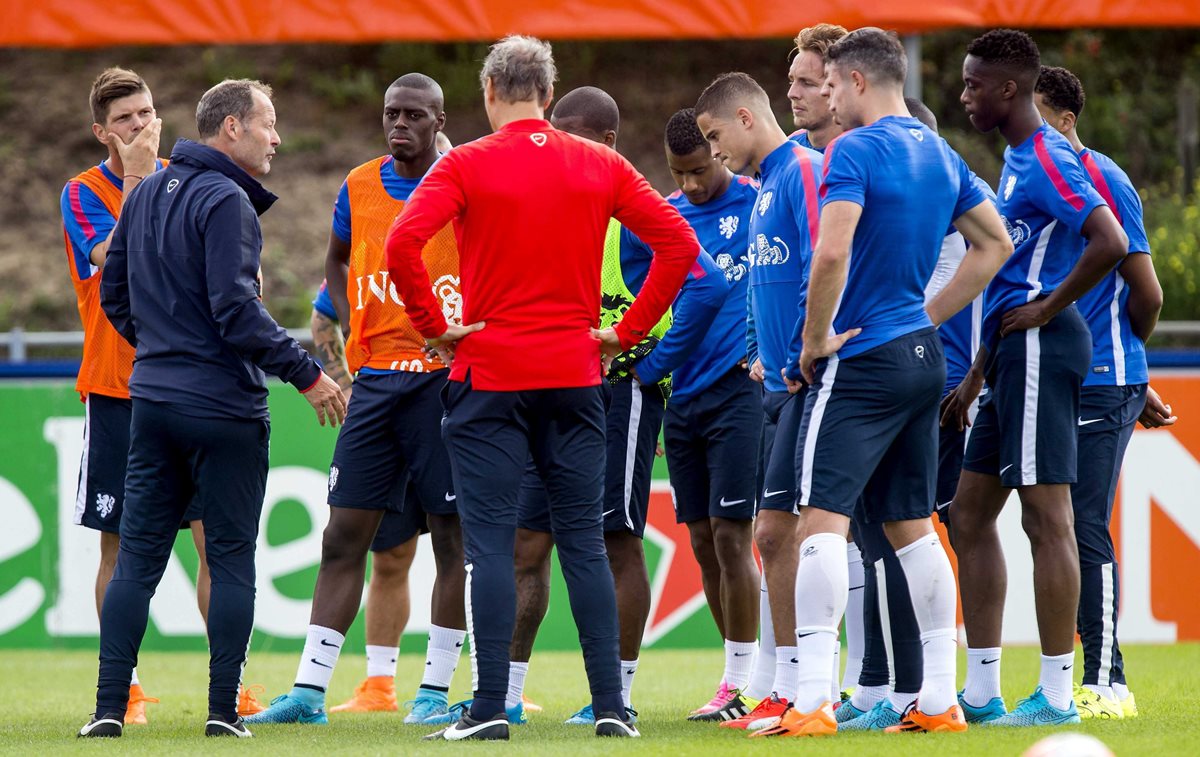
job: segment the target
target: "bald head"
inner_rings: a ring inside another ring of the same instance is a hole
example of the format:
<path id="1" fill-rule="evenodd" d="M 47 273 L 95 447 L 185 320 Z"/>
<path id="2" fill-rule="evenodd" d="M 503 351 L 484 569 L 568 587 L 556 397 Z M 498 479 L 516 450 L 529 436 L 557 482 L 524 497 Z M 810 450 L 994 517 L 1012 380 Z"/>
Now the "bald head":
<path id="1" fill-rule="evenodd" d="M 398 78 L 388 87 L 388 91 L 399 88 L 410 89 L 428 94 L 427 100 L 430 106 L 440 112 L 444 106 L 444 97 L 442 89 L 436 81 L 427 75 L 413 72 L 403 75 Z"/>
<path id="2" fill-rule="evenodd" d="M 556 102 L 551 117 L 551 123 L 556 128 L 581 137 L 613 146 L 615 144 L 620 122 L 619 109 L 614 99 L 604 90 L 591 86 L 585 86 L 572 90 Z"/>

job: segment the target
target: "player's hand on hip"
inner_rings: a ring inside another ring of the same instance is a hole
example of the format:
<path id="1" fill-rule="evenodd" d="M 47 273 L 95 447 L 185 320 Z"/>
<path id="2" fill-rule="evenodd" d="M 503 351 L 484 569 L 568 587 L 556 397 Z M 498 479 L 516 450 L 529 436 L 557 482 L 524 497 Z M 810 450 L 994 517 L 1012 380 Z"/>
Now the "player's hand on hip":
<path id="1" fill-rule="evenodd" d="M 450 366 L 453 360 L 458 342 L 470 334 L 482 330 L 485 326 L 485 322 L 477 322 L 469 325 L 448 324 L 446 331 L 439 337 L 426 340 L 427 348 L 433 349 L 446 366 Z"/>
<path id="2" fill-rule="evenodd" d="M 749 377 L 754 381 L 761 384 L 764 382 L 765 377 L 764 368 L 761 359 L 756 359 L 753 364 L 749 368 Z"/>
<path id="3" fill-rule="evenodd" d="M 804 382 L 798 380 L 794 380 L 788 377 L 786 369 L 781 369 L 781 374 L 789 394 L 797 394 L 805 386 Z"/>
<path id="4" fill-rule="evenodd" d="M 960 431 L 971 425 L 969 416 L 970 408 L 982 390 L 984 381 L 982 375 L 970 369 L 959 385 L 942 400 L 940 425 Z"/>
<path id="5" fill-rule="evenodd" d="M 834 354 L 848 341 L 861 333 L 861 328 L 852 328 L 844 332 L 827 337 L 821 343 L 811 344 L 805 343 L 800 358 L 800 369 L 802 375 L 809 385 L 815 385 L 815 374 L 814 365 L 817 360 L 828 357 Z"/>
<path id="6" fill-rule="evenodd" d="M 1163 402 L 1161 398 L 1153 388 L 1148 386 L 1145 406 L 1137 421 L 1146 429 L 1158 428 L 1175 424 L 1177 417 L 1173 415 L 1171 406 Z"/>
<path id="7" fill-rule="evenodd" d="M 602 365 L 602 376 L 607 376 L 613 359 L 623 352 L 615 329 L 610 327 L 605 329 L 590 328 L 590 335 L 599 342 Z"/>
<path id="8" fill-rule="evenodd" d="M 161 118 L 155 118 L 149 124 L 136 134 L 129 144 L 125 144 L 115 132 L 109 132 L 107 141 L 117 152 L 121 160 L 124 176 L 132 175 L 140 177 L 147 176 L 156 171 L 162 124 Z"/>
<path id="9" fill-rule="evenodd" d="M 1002 316 L 1000 334 L 1002 338 L 1015 331 L 1024 331 L 1043 326 L 1049 321 L 1051 316 L 1046 310 L 1042 300 L 1036 300 L 1008 311 Z"/>
<path id="10" fill-rule="evenodd" d="M 303 394 L 305 398 L 315 410 L 320 425 L 340 426 L 346 415 L 347 400 L 338 383 L 322 371 L 316 384 Z"/>

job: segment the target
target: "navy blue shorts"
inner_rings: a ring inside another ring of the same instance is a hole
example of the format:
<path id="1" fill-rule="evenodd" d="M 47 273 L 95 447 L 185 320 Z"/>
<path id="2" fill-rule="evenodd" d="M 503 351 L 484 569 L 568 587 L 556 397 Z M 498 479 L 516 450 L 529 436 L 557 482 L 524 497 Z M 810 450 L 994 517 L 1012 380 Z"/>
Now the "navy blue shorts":
<path id="1" fill-rule="evenodd" d="M 800 429 L 807 388 L 796 394 L 764 391 L 762 398 L 762 407 L 764 415 L 762 443 L 763 489 L 758 505 L 759 510 L 764 509 L 797 514 L 796 467 L 797 442 Z"/>
<path id="2" fill-rule="evenodd" d="M 1001 338 L 995 351 L 989 358 L 986 375 L 990 391 L 981 401 L 964 459 L 964 470 L 999 477 L 1002 485 L 1009 488 L 1041 484 L 1071 484 L 1077 480 L 1077 425 L 1082 382 L 1091 364 L 1091 340 L 1089 330 L 1075 305 L 1070 305 L 1043 327 L 1013 333 Z"/>
<path id="3" fill-rule="evenodd" d="M 123 510 L 126 471 L 129 453 L 132 406 L 131 400 L 90 393 L 87 397 L 85 407 L 84 441 L 79 473 L 74 523 L 99 531 L 118 534 Z M 187 508 L 180 529 L 188 528 L 191 521 L 201 521 L 202 510 L 196 501 Z"/>
<path id="4" fill-rule="evenodd" d="M 751 379 L 744 368 L 736 365 L 706 389 L 686 403 L 669 402 L 663 427 L 664 444 L 677 523 L 689 523 L 715 517 L 748 521 L 754 517 L 758 484 L 753 455 L 759 444 L 762 432 L 761 387 Z"/>
<path id="5" fill-rule="evenodd" d="M 862 518 L 866 523 L 892 522 L 925 518 L 932 514 L 937 470 L 938 409 L 945 383 L 945 362 L 942 343 L 934 328 L 926 328 L 900 337 L 843 361 L 835 355 L 817 364 L 815 383 L 807 392 L 800 436 L 802 446 L 797 473 L 800 503 L 850 517 L 860 496 L 862 500 Z"/>
<path id="6" fill-rule="evenodd" d="M 665 411 L 665 401 L 659 385 L 645 386 L 635 381 L 623 381 L 616 384 L 602 384 L 606 408 L 606 438 L 604 508 L 602 512 L 605 532 L 627 531 L 642 538 L 645 530 L 655 453 Z M 519 527 L 546 533 L 552 531 L 548 501 L 541 480 L 531 462 L 527 468 L 521 491 Z"/>
<path id="7" fill-rule="evenodd" d="M 1083 387 L 1077 424 L 1079 470 L 1078 481 L 1072 485 L 1071 492 L 1081 567 L 1103 565 L 1114 561 L 1111 539 L 1108 534 L 1116 489 L 1125 452 L 1146 400 L 1146 384 L 1129 386 L 1105 386 Z"/>
<path id="8" fill-rule="evenodd" d="M 939 426 L 939 432 L 937 478 L 935 504 L 939 518 L 944 523 L 949 523 L 950 507 L 956 492 L 961 474 L 968 432 L 967 428 L 958 430 L 950 426 Z"/>
<path id="9" fill-rule="evenodd" d="M 441 392 L 446 383 L 446 372 L 422 373 L 398 371 L 385 374 L 360 374 L 355 382 L 347 415 L 338 437 L 330 469 L 328 503 L 332 506 L 393 511 L 418 510 L 422 513 L 447 515 L 456 513 L 456 501 L 448 456 L 440 438 L 442 414 Z"/>

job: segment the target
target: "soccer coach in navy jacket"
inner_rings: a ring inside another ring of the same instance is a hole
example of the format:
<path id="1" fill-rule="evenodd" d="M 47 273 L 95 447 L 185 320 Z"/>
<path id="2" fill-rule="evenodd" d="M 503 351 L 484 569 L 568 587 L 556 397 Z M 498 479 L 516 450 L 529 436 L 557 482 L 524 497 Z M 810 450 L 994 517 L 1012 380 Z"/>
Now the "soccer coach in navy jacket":
<path id="1" fill-rule="evenodd" d="M 253 624 L 255 584 L 254 556 L 268 465 L 269 421 L 264 371 L 275 375 L 299 389 L 316 410 L 320 423 L 340 424 L 347 404 L 338 386 L 270 316 L 260 301 L 257 277 L 262 241 L 258 217 L 277 199 L 255 179 L 267 173 L 279 142 L 270 88 L 257 82 L 229 79 L 208 90 L 197 107 L 198 143 L 179 139 L 167 167 L 145 178 L 127 200 L 110 244 L 101 287 L 101 306 L 117 330 L 137 348 L 130 386 L 133 408 L 121 544 L 116 569 L 103 603 L 96 715 L 79 735 L 120 735 L 131 673 L 146 628 L 149 602 L 166 567 L 184 509 L 194 497 L 202 504 L 212 585 L 208 623 L 211 660 L 207 735 L 249 735 L 236 716 L 237 691 Z"/>

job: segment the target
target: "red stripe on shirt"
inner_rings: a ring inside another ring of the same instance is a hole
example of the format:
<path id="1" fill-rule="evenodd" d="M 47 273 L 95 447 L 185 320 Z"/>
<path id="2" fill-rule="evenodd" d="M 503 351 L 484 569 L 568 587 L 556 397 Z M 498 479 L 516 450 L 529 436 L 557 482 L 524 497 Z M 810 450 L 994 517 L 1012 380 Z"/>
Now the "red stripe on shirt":
<path id="1" fill-rule="evenodd" d="M 811 160 L 802 147 L 796 146 L 793 150 L 801 169 L 802 180 L 804 185 L 806 214 L 810 236 L 810 244 L 815 245 L 818 236 L 819 222 L 819 211 L 816 182 Z"/>
<path id="2" fill-rule="evenodd" d="M 694 262 L 689 272 L 689 273 L 695 281 L 703 278 L 707 275 L 707 271 L 702 266 L 697 258 L 696 262 Z"/>
<path id="3" fill-rule="evenodd" d="M 1082 162 L 1098 191 L 1116 217 L 1119 223 L 1123 223 L 1121 216 L 1114 198 L 1101 170 L 1090 152 L 1085 151 L 1080 156 Z"/>
<path id="4" fill-rule="evenodd" d="M 1082 210 L 1085 204 L 1084 200 L 1067 184 L 1044 144 L 1044 133 L 1039 131 L 1034 137 L 1034 144 L 1035 152 L 1043 169 L 1063 199 L 1077 211 Z"/>
<path id="5" fill-rule="evenodd" d="M 82 207 L 80 195 L 80 184 L 75 182 L 70 183 L 69 195 L 70 205 L 76 221 L 85 234 L 87 241 L 91 241 L 97 234 L 94 227 L 87 217 Z"/>

